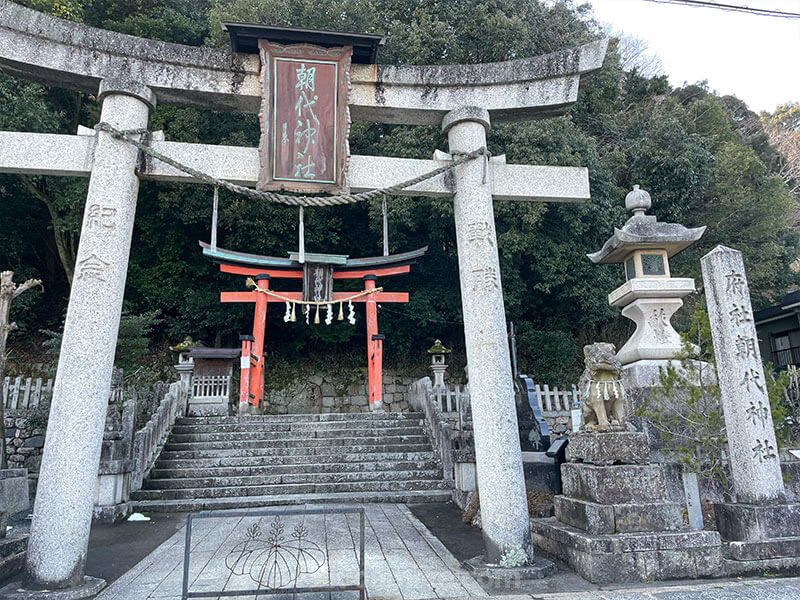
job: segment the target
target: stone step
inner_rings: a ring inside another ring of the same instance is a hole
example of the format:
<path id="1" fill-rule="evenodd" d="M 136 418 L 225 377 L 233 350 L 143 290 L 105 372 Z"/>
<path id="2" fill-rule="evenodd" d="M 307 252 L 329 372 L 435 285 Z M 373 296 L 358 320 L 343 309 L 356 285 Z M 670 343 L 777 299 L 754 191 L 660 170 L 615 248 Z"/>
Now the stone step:
<path id="1" fill-rule="evenodd" d="M 265 466 L 276 468 L 294 468 L 294 465 L 315 465 L 319 468 L 329 465 L 346 464 L 355 466 L 362 465 L 383 464 L 408 461 L 417 464 L 436 460 L 431 450 L 418 452 L 351 453 L 345 454 L 334 453 L 328 454 L 315 454 L 244 456 L 237 454 L 226 456 L 221 456 L 212 451 L 211 456 L 205 457 L 172 458 L 161 455 L 156 465 L 156 469 L 171 469 L 224 467 L 243 467 L 258 468 Z"/>
<path id="2" fill-rule="evenodd" d="M 235 476 L 214 476 L 175 478 L 154 478 L 145 480 L 142 488 L 148 490 L 198 488 L 250 487 L 267 485 L 326 484 L 358 482 L 411 481 L 440 480 L 442 475 L 440 470 L 430 470 L 400 471 L 376 471 L 321 473 L 304 473 L 282 474 Z"/>
<path id="3" fill-rule="evenodd" d="M 176 424 L 173 428 L 173 432 L 177 434 L 230 432 L 246 432 L 251 431 L 262 432 L 300 432 L 304 434 L 315 431 L 370 430 L 377 432 L 391 431 L 396 428 L 417 428 L 424 429 L 424 420 L 409 420 L 381 422 L 370 420 L 367 421 L 305 422 L 298 423 L 286 422 L 256 422 L 218 423 Z"/>
<path id="4" fill-rule="evenodd" d="M 0 582 L 5 581 L 13 577 L 22 571 L 25 562 L 26 554 L 26 550 L 9 556 L 0 557 Z"/>
<path id="5" fill-rule="evenodd" d="M 417 445 L 429 443 L 426 435 L 403 435 L 401 436 L 339 437 L 309 438 L 288 438 L 240 439 L 216 441 L 178 442 L 169 441 L 166 447 L 169 451 L 209 449 L 226 449 L 259 448 L 267 446 L 271 448 L 298 448 L 341 447 L 379 445 L 395 445 L 400 444 Z"/>
<path id="6" fill-rule="evenodd" d="M 349 421 L 397 421 L 420 420 L 425 417 L 420 413 L 325 413 L 323 414 L 303 414 L 269 415 L 223 416 L 189 417 L 180 417 L 177 421 L 177 425 L 210 424 L 232 424 L 244 422 L 299 423 Z"/>
<path id="7" fill-rule="evenodd" d="M 425 437 L 425 431 L 419 427 L 392 427 L 382 431 L 371 428 L 357 429 L 326 430 L 288 431 L 264 431 L 260 430 L 242 431 L 218 431 L 183 433 L 174 431 L 169 443 L 203 442 L 214 441 L 237 441 L 260 440 L 272 442 L 294 440 L 343 438 L 395 438 L 407 436 Z"/>
<path id="8" fill-rule="evenodd" d="M 20 553 L 24 553 L 27 547 L 27 542 L 28 538 L 27 534 L 13 534 L 13 533 L 4 538 L 0 538 L 0 557 L 6 557 L 15 555 Z"/>
<path id="9" fill-rule="evenodd" d="M 28 534 L 14 534 L 13 531 L 5 538 L 0 539 L 0 581 L 4 581 L 16 575 L 22 570 L 25 561 L 28 537 Z"/>
<path id="10" fill-rule="evenodd" d="M 266 461 L 261 465 L 254 465 L 248 462 L 244 462 L 237 466 L 216 466 L 204 467 L 196 465 L 193 460 L 188 467 L 159 467 L 152 470 L 149 476 L 153 479 L 179 478 L 220 477 L 236 477 L 260 475 L 286 475 L 308 473 L 322 474 L 327 473 L 361 473 L 373 471 L 380 471 L 391 472 L 436 470 L 441 474 L 441 470 L 436 462 L 432 459 L 427 461 L 384 461 L 338 462 L 325 464 L 311 463 L 305 463 L 282 465 L 274 465 Z"/>
<path id="11" fill-rule="evenodd" d="M 132 510 L 140 512 L 196 512 L 237 508 L 251 508 L 312 503 L 330 503 L 328 504 L 377 502 L 408 503 L 448 502 L 451 498 L 451 492 L 447 490 L 410 490 L 406 491 L 377 491 L 278 495 L 258 496 L 243 496 L 222 498 L 177 499 L 171 500 L 136 500 L 131 502 Z"/>
<path id="12" fill-rule="evenodd" d="M 375 481 L 331 483 L 316 483 L 269 485 L 218 487 L 188 488 L 164 490 L 139 490 L 133 493 L 131 497 L 135 500 L 158 500 L 181 499 L 216 498 L 247 496 L 259 496 L 305 494 L 321 494 L 341 492 L 373 492 L 448 489 L 447 484 L 441 480 L 400 480 L 396 481 Z"/>
<path id="13" fill-rule="evenodd" d="M 349 453 L 359 453 L 367 455 L 375 455 L 390 452 L 431 452 L 431 446 L 429 442 L 417 444 L 385 444 L 342 446 L 329 446 L 309 447 L 305 446 L 289 447 L 273 447 L 269 446 L 243 447 L 232 442 L 227 447 L 219 448 L 206 446 L 185 448 L 166 447 L 160 457 L 164 459 L 209 458 L 227 456 L 306 456 L 338 454 L 345 450 Z"/>

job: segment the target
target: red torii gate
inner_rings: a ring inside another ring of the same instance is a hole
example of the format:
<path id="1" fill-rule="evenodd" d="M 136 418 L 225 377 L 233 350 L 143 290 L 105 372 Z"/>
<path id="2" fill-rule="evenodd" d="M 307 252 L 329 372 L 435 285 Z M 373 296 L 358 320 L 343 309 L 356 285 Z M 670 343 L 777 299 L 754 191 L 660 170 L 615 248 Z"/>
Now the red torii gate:
<path id="1" fill-rule="evenodd" d="M 221 292 L 220 297 L 223 303 L 244 302 L 255 303 L 253 334 L 240 337 L 242 343 L 240 389 L 240 403 L 261 407 L 263 402 L 263 389 L 265 361 L 263 355 L 267 308 L 269 303 L 302 302 L 303 292 L 283 292 L 269 293 L 270 279 L 304 279 L 304 266 L 291 255 L 289 259 L 243 253 L 217 248 L 200 241 L 204 255 L 219 263 L 221 272 L 252 277 L 256 283 L 256 290 L 240 292 Z M 409 302 L 408 292 L 384 292 L 376 286 L 376 278 L 410 273 L 410 266 L 425 254 L 427 247 L 406 253 L 355 259 L 342 256 L 335 256 L 337 264 L 332 264 L 332 280 L 360 279 L 364 280 L 364 288 L 358 297 L 353 297 L 357 292 L 332 292 L 328 304 L 334 305 L 341 302 L 365 303 L 368 365 L 368 394 L 370 407 L 374 410 L 382 406 L 382 349 L 384 337 L 378 333 L 376 302 Z"/>

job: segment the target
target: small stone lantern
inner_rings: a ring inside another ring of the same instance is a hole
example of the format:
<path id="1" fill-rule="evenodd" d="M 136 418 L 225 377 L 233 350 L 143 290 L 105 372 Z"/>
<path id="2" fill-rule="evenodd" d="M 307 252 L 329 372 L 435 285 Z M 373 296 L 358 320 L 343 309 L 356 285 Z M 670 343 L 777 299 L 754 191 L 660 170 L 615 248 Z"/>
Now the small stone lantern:
<path id="1" fill-rule="evenodd" d="M 636 331 L 616 355 L 625 367 L 640 360 L 655 361 L 671 360 L 678 356 L 682 348 L 681 338 L 670 323 L 671 316 L 683 305 L 682 298 L 695 291 L 694 279 L 688 278 L 672 278 L 668 260 L 700 239 L 707 227 L 689 229 L 680 224 L 658 222 L 656 217 L 645 214 L 652 204 L 650 194 L 637 185 L 625 198 L 626 208 L 634 214 L 621 229 L 615 228 L 614 235 L 607 240 L 600 251 L 587 255 L 593 263 L 623 263 L 626 282 L 608 295 L 610 305 L 622 308 L 622 315 L 636 322 Z"/>
<path id="2" fill-rule="evenodd" d="M 453 350 L 445 348 L 441 341 L 437 339 L 432 347 L 428 349 L 428 352 L 431 356 L 431 369 L 434 374 L 434 387 L 445 387 L 444 378 L 445 373 L 448 366 L 445 361 L 446 355 Z"/>

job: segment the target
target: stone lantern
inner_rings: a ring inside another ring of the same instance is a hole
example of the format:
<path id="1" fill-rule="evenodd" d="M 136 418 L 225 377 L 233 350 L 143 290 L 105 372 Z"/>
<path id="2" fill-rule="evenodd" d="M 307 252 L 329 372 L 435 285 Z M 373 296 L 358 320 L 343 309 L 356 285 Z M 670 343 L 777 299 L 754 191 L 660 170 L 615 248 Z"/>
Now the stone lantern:
<path id="1" fill-rule="evenodd" d="M 683 304 L 682 298 L 696 290 L 693 278 L 676 278 L 671 276 L 668 260 L 701 238 L 706 227 L 689 229 L 680 224 L 658 222 L 656 217 L 645 213 L 653 205 L 648 193 L 637 185 L 625 198 L 626 208 L 634 214 L 622 228 L 615 228 L 613 236 L 606 241 L 601 250 L 588 256 L 592 262 L 601 264 L 620 263 L 624 265 L 625 283 L 610 293 L 608 297 L 610 305 L 622 308 L 622 315 L 636 322 L 636 331 L 616 354 L 629 376 L 640 367 L 647 367 L 646 379 L 651 379 L 658 374 L 658 365 L 677 357 L 682 349 L 681 338 L 671 325 L 670 318 Z M 639 376 L 634 376 L 638 383 L 644 383 Z"/>
<path id="2" fill-rule="evenodd" d="M 438 338 L 428 352 L 431 356 L 431 369 L 434 374 L 434 387 L 445 387 L 444 379 L 444 375 L 448 366 L 445 361 L 446 355 L 451 352 L 451 349 L 447 349 Z"/>

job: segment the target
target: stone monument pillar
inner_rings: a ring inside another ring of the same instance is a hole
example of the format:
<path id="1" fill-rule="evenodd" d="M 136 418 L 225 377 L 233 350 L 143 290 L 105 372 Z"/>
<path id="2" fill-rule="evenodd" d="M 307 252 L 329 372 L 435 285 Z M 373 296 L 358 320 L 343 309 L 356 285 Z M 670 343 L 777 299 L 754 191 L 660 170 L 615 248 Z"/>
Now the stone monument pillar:
<path id="1" fill-rule="evenodd" d="M 800 556 L 800 504 L 787 504 L 772 416 L 756 333 L 748 287 L 741 252 L 721 245 L 701 259 L 704 282 L 726 429 L 728 433 L 729 461 L 736 502 L 715 505 L 716 524 L 722 537 L 729 542 L 731 556 L 737 561 Z"/>
<path id="2" fill-rule="evenodd" d="M 80 588 L 70 598 L 88 597 L 102 589 L 104 581 L 83 576 L 105 419 L 127 270 L 139 181 L 135 171 L 138 157 L 136 148 L 102 131 L 98 132 L 74 275 L 55 384 L 25 567 L 25 585 L 32 589 Z M 121 130 L 146 129 L 150 110 L 155 106 L 155 98 L 150 89 L 136 84 L 105 80 L 100 84 L 99 97 L 102 102 L 101 120 Z"/>
<path id="3" fill-rule="evenodd" d="M 481 504 L 482 525 L 486 546 L 486 562 L 496 563 L 505 551 L 522 549 L 533 564 L 533 554 L 510 362 L 491 190 L 491 173 L 483 158 L 466 162 L 455 169 L 454 215 L 457 240 L 465 339 L 468 362 L 478 481 Z M 451 154 L 467 153 L 486 146 L 486 134 L 490 126 L 488 111 L 482 108 L 466 107 L 449 112 L 443 119 L 442 128 L 447 135 Z"/>

